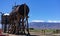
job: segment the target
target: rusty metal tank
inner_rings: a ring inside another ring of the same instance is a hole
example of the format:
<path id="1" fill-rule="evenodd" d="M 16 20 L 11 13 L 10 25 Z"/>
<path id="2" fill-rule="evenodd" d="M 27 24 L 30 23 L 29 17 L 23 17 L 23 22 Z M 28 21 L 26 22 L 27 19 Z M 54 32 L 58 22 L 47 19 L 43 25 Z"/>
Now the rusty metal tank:
<path id="1" fill-rule="evenodd" d="M 4 14 L 2 17 L 2 24 L 9 24 L 9 15 L 8 14 Z"/>

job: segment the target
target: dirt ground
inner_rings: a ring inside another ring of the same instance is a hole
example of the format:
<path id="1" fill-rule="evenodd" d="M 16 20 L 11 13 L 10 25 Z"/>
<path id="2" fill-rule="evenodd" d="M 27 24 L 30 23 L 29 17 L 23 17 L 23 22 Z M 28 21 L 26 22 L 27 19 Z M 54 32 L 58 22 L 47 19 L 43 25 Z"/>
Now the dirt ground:
<path id="1" fill-rule="evenodd" d="M 46 34 L 39 32 L 30 32 L 30 35 L 17 35 L 5 33 L 2 34 L 9 36 L 7 35 L 12 36 L 60 36 L 60 32 L 59 34 L 53 34 L 49 33 L 51 34 L 48 34 L 44 33 Z"/>

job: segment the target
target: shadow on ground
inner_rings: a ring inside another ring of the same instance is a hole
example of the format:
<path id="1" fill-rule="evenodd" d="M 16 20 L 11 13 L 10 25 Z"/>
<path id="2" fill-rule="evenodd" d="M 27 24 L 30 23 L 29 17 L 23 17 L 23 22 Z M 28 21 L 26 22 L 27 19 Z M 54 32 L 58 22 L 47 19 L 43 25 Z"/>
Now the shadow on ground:
<path id="1" fill-rule="evenodd" d="M 29 35 L 32 36 L 39 36 L 37 35 Z"/>
<path id="2" fill-rule="evenodd" d="M 39 36 L 37 35 L 25 35 L 28 36 Z"/>

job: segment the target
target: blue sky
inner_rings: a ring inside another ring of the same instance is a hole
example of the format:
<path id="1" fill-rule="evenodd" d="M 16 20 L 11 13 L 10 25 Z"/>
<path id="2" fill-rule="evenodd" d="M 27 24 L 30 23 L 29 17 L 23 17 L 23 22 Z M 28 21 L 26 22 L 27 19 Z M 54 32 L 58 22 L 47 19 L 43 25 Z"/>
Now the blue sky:
<path id="1" fill-rule="evenodd" d="M 0 11 L 4 13 L 10 13 L 12 10 L 12 8 L 15 4 L 16 1 L 16 5 L 25 3 L 29 6 L 30 10 L 29 17 L 29 22 L 33 21 L 34 20 L 42 20 L 46 21 L 49 20 L 60 21 L 60 0 L 0 0 Z"/>

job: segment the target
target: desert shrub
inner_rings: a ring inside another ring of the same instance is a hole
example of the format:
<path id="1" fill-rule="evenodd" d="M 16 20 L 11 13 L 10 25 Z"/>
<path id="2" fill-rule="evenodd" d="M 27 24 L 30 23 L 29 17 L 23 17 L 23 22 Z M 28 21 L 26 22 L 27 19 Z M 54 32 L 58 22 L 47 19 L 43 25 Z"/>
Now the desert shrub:
<path id="1" fill-rule="evenodd" d="M 29 28 L 30 30 L 34 30 L 34 28 Z"/>
<path id="2" fill-rule="evenodd" d="M 60 30 L 54 30 L 53 33 L 60 33 Z"/>

